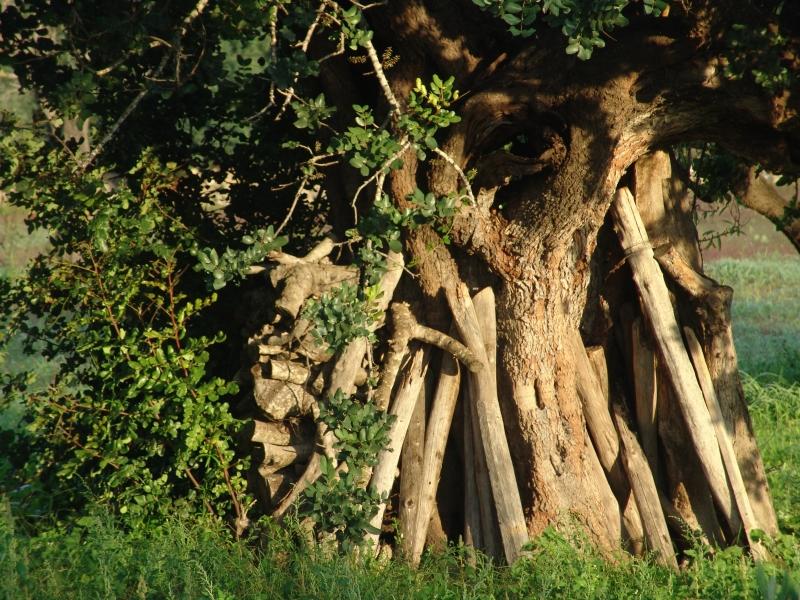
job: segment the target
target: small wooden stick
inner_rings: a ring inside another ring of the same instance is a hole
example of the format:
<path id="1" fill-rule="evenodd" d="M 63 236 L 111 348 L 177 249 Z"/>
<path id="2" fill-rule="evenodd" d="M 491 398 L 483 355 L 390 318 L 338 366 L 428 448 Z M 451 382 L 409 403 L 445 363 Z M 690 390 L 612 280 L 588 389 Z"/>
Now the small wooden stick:
<path id="1" fill-rule="evenodd" d="M 697 374 L 716 433 L 721 453 L 741 517 L 746 537 L 753 557 L 758 560 L 764 560 L 768 557 L 765 548 L 758 542 L 752 539 L 752 531 L 759 528 L 752 509 L 744 482 L 716 395 L 711 377 L 699 342 L 691 328 L 684 326 L 684 333 L 689 351 Z"/>
<path id="2" fill-rule="evenodd" d="M 411 418 L 407 433 L 402 448 L 400 461 L 401 469 L 398 516 L 404 554 L 409 554 L 410 542 L 417 532 L 415 527 L 419 510 L 421 492 L 424 485 L 423 474 L 426 431 L 426 386 L 424 383 L 420 390 Z M 419 533 L 425 538 L 428 521 Z"/>
<path id="3" fill-rule="evenodd" d="M 662 509 L 657 487 L 651 471 L 635 435 L 629 428 L 623 408 L 619 402 L 613 402 L 612 407 L 615 421 L 620 437 L 623 463 L 628 475 L 639 512 L 641 516 L 648 545 L 656 554 L 660 563 L 677 571 L 678 565 L 667 527 L 666 519 Z"/>

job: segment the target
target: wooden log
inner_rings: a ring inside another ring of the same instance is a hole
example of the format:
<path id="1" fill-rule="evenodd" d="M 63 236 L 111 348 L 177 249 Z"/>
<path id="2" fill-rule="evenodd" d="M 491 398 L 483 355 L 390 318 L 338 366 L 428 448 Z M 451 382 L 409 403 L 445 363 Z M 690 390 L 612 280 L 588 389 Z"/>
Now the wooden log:
<path id="1" fill-rule="evenodd" d="M 618 433 L 611 416 L 609 405 L 607 368 L 603 348 L 593 350 L 594 360 L 598 368 L 595 369 L 578 331 L 574 330 L 568 340 L 570 351 L 575 358 L 576 380 L 577 392 L 582 405 L 588 432 L 595 452 L 618 502 L 616 512 L 621 514 L 622 522 L 626 532 L 631 552 L 637 555 L 642 555 L 644 551 L 644 531 L 638 509 L 631 493 L 630 484 L 621 462 Z M 596 376 L 598 371 L 605 374 L 604 383 Z"/>
<path id="2" fill-rule="evenodd" d="M 658 391 L 659 399 L 658 424 L 659 434 L 663 450 L 664 464 L 665 495 L 679 516 L 678 522 L 669 522 L 670 526 L 686 527 L 696 534 L 699 533 L 701 542 L 707 546 L 724 546 L 725 537 L 717 515 L 710 489 L 694 447 L 685 443 L 688 436 L 686 425 L 663 368 L 661 365 L 658 370 Z"/>
<path id="3" fill-rule="evenodd" d="M 773 505 L 762 459 L 755 437 L 739 375 L 736 350 L 734 345 L 731 318 L 732 289 L 719 284 L 694 270 L 674 248 L 670 248 L 658 257 L 661 267 L 688 297 L 687 304 L 691 303 L 699 325 L 698 333 L 704 348 L 704 354 L 726 424 L 731 437 L 756 520 L 765 532 L 773 536 L 778 534 L 777 519 Z"/>
<path id="4" fill-rule="evenodd" d="M 296 462 L 305 461 L 311 456 L 314 448 L 314 443 L 311 440 L 292 445 L 278 445 L 266 443 L 260 444 L 261 448 L 260 464 L 259 471 L 263 473 L 266 472 L 274 472 L 284 468 Z"/>
<path id="5" fill-rule="evenodd" d="M 483 541 L 477 483 L 475 473 L 475 444 L 472 429 L 472 410 L 469 402 L 465 400 L 463 404 L 464 426 L 464 500 L 464 543 L 474 548 L 483 548 Z"/>
<path id="6" fill-rule="evenodd" d="M 241 433 L 241 437 L 252 442 L 286 446 L 300 442 L 304 437 L 303 432 L 285 422 L 267 422 L 256 420 L 251 420 L 242 427 Z"/>
<path id="7" fill-rule="evenodd" d="M 640 317 L 633 320 L 631 332 L 632 364 L 634 387 L 634 392 L 637 424 L 643 450 L 656 480 L 658 480 L 658 439 L 656 415 L 657 407 L 657 395 L 655 354 L 645 338 L 644 325 Z"/>
<path id="8" fill-rule="evenodd" d="M 476 546 L 488 556 L 498 560 L 503 557 L 503 549 L 498 528 L 498 521 L 491 484 L 491 480 L 484 449 L 484 445 L 478 424 L 478 415 L 474 397 L 474 391 L 468 387 L 465 397 L 465 401 L 470 410 L 471 431 L 473 440 L 473 471 L 476 483 L 478 506 L 480 516 L 482 545 Z"/>
<path id="9" fill-rule="evenodd" d="M 388 497 L 394 481 L 402 447 L 414 409 L 424 382 L 428 364 L 429 349 L 425 348 L 418 348 L 412 351 L 410 363 L 403 375 L 389 413 L 395 417 L 390 429 L 387 447 L 380 452 L 372 476 L 370 487 L 373 492 Z M 386 500 L 380 503 L 377 511 L 370 523 L 375 529 L 380 530 L 386 506 Z M 365 537 L 365 542 L 372 543 L 376 553 L 378 549 L 378 534 L 368 533 Z"/>
<path id="10" fill-rule="evenodd" d="M 410 421 L 408 431 L 404 440 L 400 458 L 401 472 L 399 492 L 399 506 L 398 515 L 400 531 L 404 554 L 409 555 L 411 539 L 417 532 L 424 540 L 427 529 L 427 521 L 418 533 L 416 530 L 417 518 L 420 502 L 420 495 L 424 485 L 423 470 L 426 430 L 426 385 L 422 385 Z"/>
<path id="11" fill-rule="evenodd" d="M 426 430 L 419 499 L 415 520 L 406 537 L 409 557 L 413 564 L 418 564 L 425 544 L 426 534 L 434 507 L 448 436 L 450 432 L 459 392 L 461 374 L 459 364 L 452 355 L 443 354 L 439 375 Z M 465 490 L 465 501 L 470 496 Z"/>
<path id="12" fill-rule="evenodd" d="M 627 188 L 621 188 L 616 194 L 612 209 L 615 226 L 639 293 L 643 311 L 647 317 L 656 346 L 672 385 L 690 435 L 690 440 L 696 450 L 713 495 L 732 530 L 740 529 L 741 521 L 728 483 L 711 421 L 693 368 L 681 339 L 681 335 L 663 276 L 656 261 L 631 193 Z"/>
<path id="13" fill-rule="evenodd" d="M 705 361 L 700 343 L 691 328 L 685 327 L 684 333 L 689 351 L 716 433 L 723 460 L 742 521 L 746 538 L 754 559 L 763 560 L 767 558 L 767 553 L 763 546 L 752 538 L 752 531 L 760 528 L 753 512 L 731 440 L 717 399 L 712 380 Z"/>
<path id="14" fill-rule="evenodd" d="M 600 386 L 602 397 L 606 399 L 606 404 L 608 407 L 608 401 L 610 397 L 609 380 L 608 367 L 603 346 L 592 346 L 585 349 L 590 362 L 592 366 Z"/>
<path id="15" fill-rule="evenodd" d="M 493 381 L 478 318 L 466 285 L 462 283 L 456 287 L 447 289 L 447 299 L 453 315 L 454 322 L 465 345 L 481 362 L 483 367 L 479 373 L 470 373 L 470 388 L 475 391 L 474 401 L 477 409 L 478 421 L 492 488 L 506 560 L 511 564 L 520 556 L 522 547 L 528 540 L 527 529 L 499 403 L 496 386 Z"/>
<path id="16" fill-rule="evenodd" d="M 251 370 L 254 384 L 253 395 L 256 404 L 262 413 L 269 419 L 278 421 L 293 417 L 310 414 L 316 400 L 302 385 L 266 378 L 264 376 L 261 363 L 253 366 Z"/>
<path id="17" fill-rule="evenodd" d="M 305 384 L 309 377 L 310 373 L 308 369 L 303 365 L 298 363 L 276 359 L 272 359 L 266 366 L 265 370 L 267 375 L 271 379 L 278 380 L 300 385 Z"/>
<path id="18" fill-rule="evenodd" d="M 650 468 L 636 437 L 630 429 L 621 402 L 612 402 L 614 418 L 620 436 L 622 460 L 630 482 L 642 522 L 648 546 L 656 555 L 658 562 L 677 571 L 678 565 L 667 527 L 665 516 L 662 509 L 657 487 Z"/>

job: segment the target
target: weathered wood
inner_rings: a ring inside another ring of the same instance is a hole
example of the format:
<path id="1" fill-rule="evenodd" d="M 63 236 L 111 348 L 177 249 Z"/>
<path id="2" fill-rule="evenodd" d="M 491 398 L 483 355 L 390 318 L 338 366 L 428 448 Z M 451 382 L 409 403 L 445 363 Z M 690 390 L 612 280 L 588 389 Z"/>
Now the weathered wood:
<path id="1" fill-rule="evenodd" d="M 762 459 L 754 434 L 738 371 L 737 355 L 733 339 L 731 315 L 732 289 L 721 285 L 695 271 L 674 248 L 670 248 L 658 257 L 661 267 L 688 297 L 687 304 L 691 303 L 698 322 L 698 334 L 702 343 L 708 367 L 728 430 L 732 438 L 734 448 L 757 522 L 766 533 L 775 536 L 778 532 L 777 519 L 773 505 Z"/>
<path id="2" fill-rule="evenodd" d="M 424 454 L 420 481 L 419 502 L 413 524 L 406 536 L 409 558 L 413 564 L 417 564 L 423 551 L 428 527 L 434 507 L 448 436 L 450 431 L 459 393 L 461 374 L 459 364 L 450 354 L 443 354 L 437 385 L 434 395 L 425 435 Z"/>
<path id="3" fill-rule="evenodd" d="M 610 396 L 608 368 L 603 346 L 594 346 L 585 348 L 588 357 L 599 383 L 602 396 L 606 401 L 607 407 Z"/>
<path id="4" fill-rule="evenodd" d="M 656 261 L 631 193 L 627 188 L 621 188 L 616 193 L 612 208 L 615 227 L 639 292 L 642 308 L 649 322 L 657 349 L 671 382 L 689 432 L 691 442 L 695 448 L 715 499 L 731 528 L 736 531 L 742 526 L 727 479 L 711 421 L 697 379 L 683 343 L 665 281 Z"/>
<path id="5" fill-rule="evenodd" d="M 762 561 L 768 556 L 763 546 L 752 538 L 752 531 L 760 528 L 753 512 L 732 443 L 730 439 L 716 395 L 711 377 L 707 367 L 700 343 L 691 328 L 685 327 L 684 333 L 689 351 L 716 433 L 723 460 L 733 491 L 748 543 L 753 557 Z"/>
<path id="6" fill-rule="evenodd" d="M 269 419 L 278 421 L 297 416 L 310 414 L 316 399 L 308 392 L 304 386 L 288 382 L 265 378 L 261 363 L 256 363 L 251 370 L 254 384 L 253 395 L 256 404 L 262 413 Z"/>
<path id="7" fill-rule="evenodd" d="M 362 364 L 368 345 L 366 337 L 360 337 L 350 342 L 337 359 L 331 372 L 328 384 L 327 395 L 331 396 L 339 390 L 348 395 L 354 392 L 358 375 L 362 369 Z M 402 253 L 390 252 L 386 260 L 390 266 L 381 278 L 380 287 L 382 291 L 376 310 L 382 312 L 387 310 L 403 272 L 404 262 Z M 284 497 L 273 513 L 275 519 L 281 519 L 302 491 L 317 479 L 321 473 L 320 464 L 320 452 L 314 452 L 305 471 L 289 494 Z M 333 452 L 334 433 L 318 421 L 318 440 L 321 444 L 323 453 L 330 457 Z"/>
<path id="8" fill-rule="evenodd" d="M 253 420 L 244 425 L 241 430 L 241 437 L 246 440 L 258 443 L 266 443 L 278 445 L 288 445 L 298 442 L 301 437 L 285 422 L 268 422 Z"/>
<path id="9" fill-rule="evenodd" d="M 424 485 L 423 474 L 423 465 L 425 449 L 426 427 L 426 386 L 422 385 L 411 418 L 406 436 L 403 445 L 400 459 L 401 471 L 399 491 L 399 506 L 398 510 L 399 528 L 403 545 L 404 553 L 408 556 L 412 539 L 416 534 L 424 540 L 427 528 L 427 521 L 418 533 L 416 527 L 422 489 Z"/>
<path id="10" fill-rule="evenodd" d="M 403 375 L 399 384 L 389 413 L 395 417 L 390 428 L 388 445 L 379 453 L 370 484 L 371 490 L 379 495 L 389 495 L 396 474 L 403 442 L 427 372 L 429 350 L 425 348 L 418 348 L 412 351 L 410 363 Z M 386 501 L 379 503 L 378 511 L 371 520 L 371 525 L 379 531 L 386 507 Z M 378 549 L 378 534 L 367 533 L 364 540 L 372 543 L 376 553 Z"/>
<path id="11" fill-rule="evenodd" d="M 619 457 L 619 437 L 611 416 L 609 405 L 607 368 L 603 348 L 596 348 L 592 353 L 594 357 L 593 361 L 584 346 L 579 332 L 575 329 L 567 341 L 571 352 L 575 356 L 576 384 L 578 395 L 581 401 L 591 443 L 618 503 L 615 513 L 621 513 L 631 552 L 642 556 L 644 548 L 644 533 L 638 509 L 631 493 L 630 484 Z M 598 371 L 604 374 L 604 384 L 598 376 Z"/>
<path id="12" fill-rule="evenodd" d="M 305 384 L 308 379 L 310 374 L 308 368 L 301 364 L 277 359 L 272 359 L 266 365 L 265 369 L 267 376 L 271 379 L 278 380 L 300 385 Z"/>
<path id="13" fill-rule="evenodd" d="M 622 460 L 630 482 L 642 522 L 648 546 L 655 554 L 660 563 L 677 571 L 678 565 L 667 527 L 665 516 L 662 509 L 657 487 L 650 468 L 636 437 L 629 428 L 622 405 L 613 401 L 612 406 L 615 422 L 620 436 Z"/>
<path id="14" fill-rule="evenodd" d="M 657 395 L 655 354 L 645 338 L 644 326 L 640 317 L 633 320 L 631 332 L 632 364 L 634 386 L 636 417 L 637 424 L 643 450 L 656 480 L 658 480 L 658 440 L 656 414 L 657 408 Z"/>
<path id="15" fill-rule="evenodd" d="M 472 411 L 470 404 L 466 399 L 463 403 L 464 426 L 463 430 L 464 440 L 464 515 L 464 544 L 476 548 L 483 548 L 483 541 L 477 483 L 475 471 L 475 444 L 473 434 Z"/>
<path id="16" fill-rule="evenodd" d="M 260 464 L 259 471 L 277 471 L 296 462 L 306 460 L 312 455 L 314 444 L 309 440 L 291 445 L 278 445 L 267 443 L 261 444 L 263 454 L 260 458 Z"/>
<path id="17" fill-rule="evenodd" d="M 456 287 L 447 289 L 447 300 L 453 314 L 454 321 L 464 343 L 475 356 L 480 358 L 484 368 L 478 373 L 470 373 L 470 389 L 474 390 L 474 397 L 480 431 L 491 482 L 492 490 L 506 559 L 510 565 L 520 556 L 521 550 L 528 538 L 527 529 L 497 394 L 497 388 L 492 377 L 478 318 L 466 285 L 462 283 Z"/>
<path id="18" fill-rule="evenodd" d="M 661 365 L 658 370 L 658 393 L 659 397 L 658 428 L 663 451 L 664 465 L 665 495 L 679 516 L 679 522 L 669 522 L 670 526 L 687 527 L 693 532 L 700 532 L 700 541 L 707 545 L 721 546 L 725 544 L 725 538 L 714 505 L 710 489 L 694 447 L 686 442 L 688 435 L 686 425 L 663 368 Z"/>
<path id="19" fill-rule="evenodd" d="M 498 560 L 503 557 L 503 550 L 492 488 L 491 480 L 484 449 L 484 445 L 478 421 L 478 415 L 474 397 L 474 390 L 467 387 L 465 401 L 470 411 L 471 430 L 473 442 L 473 470 L 477 491 L 477 497 L 481 528 L 481 546 L 476 546 L 488 556 Z"/>

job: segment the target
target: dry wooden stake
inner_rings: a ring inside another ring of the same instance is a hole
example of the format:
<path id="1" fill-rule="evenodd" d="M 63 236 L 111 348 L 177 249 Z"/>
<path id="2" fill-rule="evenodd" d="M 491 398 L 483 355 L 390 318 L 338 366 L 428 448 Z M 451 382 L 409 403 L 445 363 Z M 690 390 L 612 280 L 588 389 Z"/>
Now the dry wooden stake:
<path id="1" fill-rule="evenodd" d="M 412 563 L 417 564 L 424 548 L 427 531 L 433 510 L 448 436 L 450 432 L 458 396 L 461 376 L 459 364 L 452 355 L 444 352 L 436 389 L 434 394 L 426 432 L 419 501 L 413 526 L 407 535 L 408 552 Z"/>
<path id="2" fill-rule="evenodd" d="M 456 326 L 467 347 L 481 361 L 482 367 L 480 373 L 470 373 L 471 389 L 475 391 L 474 398 L 482 440 L 490 478 L 506 560 L 510 565 L 520 556 L 522 547 L 529 539 L 520 497 L 504 427 L 497 394 L 497 388 L 489 374 L 489 362 L 486 355 L 478 317 L 466 286 L 463 282 L 456 287 L 447 289 L 447 297 Z"/>
<path id="3" fill-rule="evenodd" d="M 401 468 L 398 517 L 404 554 L 409 554 L 411 540 L 416 533 L 415 528 L 420 502 L 420 494 L 423 484 L 423 467 L 426 431 L 426 385 L 422 384 L 411 418 L 406 436 L 403 445 L 400 462 Z M 427 528 L 427 522 L 420 536 L 424 539 Z"/>
<path id="4" fill-rule="evenodd" d="M 655 552 L 660 563 L 677 571 L 678 565 L 667 527 L 666 519 L 662 509 L 657 487 L 647 461 L 635 436 L 629 427 L 621 403 L 612 402 L 614 417 L 621 440 L 622 461 L 625 467 L 642 520 L 645 534 L 649 548 Z"/>
<path id="5" fill-rule="evenodd" d="M 685 327 L 684 332 L 689 350 L 706 402 L 717 436 L 719 446 L 742 520 L 745 533 L 753 558 L 764 561 L 767 557 L 766 549 L 751 537 L 753 530 L 760 528 L 755 519 L 744 482 L 729 435 L 721 411 L 714 388 L 713 383 L 704 358 L 701 346 L 694 333 L 690 328 Z"/>
<path id="6" fill-rule="evenodd" d="M 483 541 L 477 483 L 475 476 L 475 459 L 474 455 L 475 445 L 472 430 L 472 409 L 466 399 L 463 403 L 464 432 L 464 512 L 464 543 L 475 548 L 480 548 L 484 546 Z"/>
<path id="7" fill-rule="evenodd" d="M 612 207 L 612 213 L 616 229 L 639 293 L 643 311 L 650 324 L 657 349 L 670 379 L 689 432 L 691 441 L 695 448 L 715 499 L 731 528 L 738 531 L 741 527 L 741 522 L 732 493 L 728 483 L 713 428 L 704 399 L 681 336 L 664 278 L 656 261 L 631 193 L 626 187 L 617 191 Z"/>
<path id="8" fill-rule="evenodd" d="M 645 339 L 644 325 L 640 317 L 633 320 L 631 332 L 632 362 L 635 398 L 636 419 L 643 449 L 654 476 L 658 481 L 658 443 L 656 414 L 657 408 L 656 366 L 655 355 Z"/>

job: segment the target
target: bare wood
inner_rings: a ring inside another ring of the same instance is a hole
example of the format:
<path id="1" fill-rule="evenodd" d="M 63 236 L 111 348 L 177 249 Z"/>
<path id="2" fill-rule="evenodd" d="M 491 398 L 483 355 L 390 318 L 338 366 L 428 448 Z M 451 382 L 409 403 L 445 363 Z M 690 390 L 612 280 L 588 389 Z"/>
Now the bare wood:
<path id="1" fill-rule="evenodd" d="M 462 282 L 454 288 L 447 288 L 447 297 L 456 326 L 465 344 L 473 354 L 481 360 L 483 367 L 480 373 L 470 373 L 471 388 L 476 392 L 474 397 L 482 441 L 491 480 L 491 485 L 506 559 L 510 565 L 520 556 L 521 550 L 528 538 L 526 523 L 501 414 L 496 386 L 491 377 L 478 318 L 466 285 Z"/>
<path id="2" fill-rule="evenodd" d="M 309 377 L 309 370 L 304 365 L 288 361 L 273 359 L 266 365 L 266 371 L 269 378 L 283 381 L 300 385 L 305 384 Z"/>
<path id="3" fill-rule="evenodd" d="M 642 521 L 647 542 L 650 549 L 654 551 L 660 563 L 677 571 L 677 563 L 655 481 L 646 459 L 635 436 L 628 426 L 622 406 L 615 401 L 612 405 L 615 420 L 621 441 L 622 461 L 625 467 Z"/>
<path id="4" fill-rule="evenodd" d="M 684 333 L 689 351 L 697 374 L 716 433 L 723 460 L 733 491 L 742 521 L 747 540 L 754 558 L 761 560 L 767 559 L 767 555 L 763 546 L 752 538 L 752 531 L 760 528 L 753 512 L 731 440 L 717 399 L 712 380 L 705 361 L 700 343 L 691 328 L 684 327 Z"/>
<path id="5" fill-rule="evenodd" d="M 575 359 L 577 392 L 582 404 L 585 419 L 591 442 L 619 504 L 617 509 L 621 514 L 632 552 L 637 555 L 643 554 L 644 531 L 638 509 L 632 497 L 630 484 L 619 459 L 619 438 L 610 413 L 607 368 L 603 348 L 595 348 L 591 354 L 585 349 L 579 331 L 574 329 L 567 342 Z M 598 372 L 605 376 L 598 378 Z"/>
<path id="6" fill-rule="evenodd" d="M 262 413 L 271 420 L 282 420 L 287 418 L 311 413 L 316 400 L 302 385 L 271 379 L 267 379 L 262 376 L 262 364 L 258 363 L 251 368 L 254 384 L 253 394 L 256 404 Z"/>
<path id="7" fill-rule="evenodd" d="M 656 365 L 654 352 L 645 339 L 644 325 L 640 317 L 633 320 L 631 332 L 632 362 L 635 398 L 636 418 L 642 447 L 653 472 L 654 477 L 658 478 L 658 440 L 656 414 L 657 406 Z"/>
<path id="8" fill-rule="evenodd" d="M 259 471 L 263 470 L 273 472 L 281 469 L 299 461 L 307 460 L 310 456 L 313 450 L 313 442 L 309 440 L 295 444 L 285 446 L 266 443 L 262 444 L 264 453 Z"/>
<path id="9" fill-rule="evenodd" d="M 474 452 L 475 446 L 472 430 L 472 410 L 469 402 L 465 401 L 463 405 L 464 431 L 464 510 L 464 543 L 475 548 L 483 548 L 483 543 L 477 485 L 474 466 L 475 462 Z"/>
<path id="10" fill-rule="evenodd" d="M 415 529 L 420 502 L 421 492 L 424 485 L 423 475 L 426 429 L 426 385 L 422 385 L 411 418 L 406 436 L 403 445 L 400 459 L 401 469 L 398 517 L 404 552 L 408 554 L 412 537 L 416 533 Z M 427 521 L 418 534 L 424 539 L 427 528 Z"/>
<path id="11" fill-rule="evenodd" d="M 369 343 L 364 336 L 352 341 L 339 356 L 330 375 L 327 393 L 330 397 L 339 390 L 346 394 L 352 394 L 355 390 L 355 383 L 362 369 L 361 365 Z M 386 311 L 403 272 L 404 262 L 402 253 L 390 252 L 386 260 L 390 267 L 382 276 L 380 286 L 382 293 L 376 308 L 381 312 Z M 290 492 L 283 499 L 272 515 L 277 519 L 281 519 L 288 509 L 305 489 L 321 475 L 320 462 L 321 453 L 317 451 L 313 454 L 304 473 Z M 329 457 L 333 450 L 334 437 L 333 432 L 328 430 L 319 421 L 318 431 L 323 453 Z"/>
<path id="12" fill-rule="evenodd" d="M 702 535 L 701 541 L 706 545 L 712 544 L 721 546 L 725 544 L 725 538 L 716 511 L 710 489 L 694 447 L 686 443 L 688 435 L 685 422 L 664 371 L 663 365 L 658 368 L 658 380 L 660 404 L 658 415 L 658 428 L 664 455 L 665 495 L 680 517 L 680 522 L 693 531 L 700 531 Z"/>
<path id="13" fill-rule="evenodd" d="M 455 410 L 458 397 L 461 377 L 459 364 L 451 355 L 443 354 L 436 390 L 434 394 L 426 431 L 421 479 L 421 489 L 419 493 L 419 502 L 413 526 L 407 536 L 408 551 L 411 562 L 417 564 L 424 548 L 426 534 L 433 510 L 443 462 L 445 449 Z"/>
<path id="14" fill-rule="evenodd" d="M 485 454 L 483 441 L 478 423 L 478 417 L 474 397 L 474 391 L 468 387 L 464 399 L 470 411 L 471 430 L 473 441 L 473 471 L 476 484 L 478 505 L 480 517 L 482 545 L 476 546 L 492 558 L 499 559 L 503 556 L 503 550 L 497 515 L 494 506 L 494 500 L 490 475 Z"/>
<path id="15" fill-rule="evenodd" d="M 734 344 L 731 320 L 732 289 L 721 285 L 695 271 L 674 248 L 670 248 L 657 258 L 662 268 L 679 287 L 689 295 L 696 311 L 703 316 L 699 333 L 705 352 L 706 362 L 714 383 L 715 390 L 729 431 L 732 435 L 734 448 L 757 522 L 770 535 L 776 535 L 778 531 L 777 519 L 773 505 L 762 459 L 754 434 L 737 367 L 737 356 Z"/>
<path id="16" fill-rule="evenodd" d="M 606 399 L 607 406 L 610 395 L 608 369 L 605 354 L 605 349 L 601 346 L 593 346 L 585 349 L 596 376 L 601 389 L 602 397 Z"/>
<path id="17" fill-rule="evenodd" d="M 652 249 L 631 193 L 626 187 L 617 191 L 612 209 L 615 226 L 639 292 L 643 310 L 648 319 L 660 355 L 673 387 L 689 433 L 716 502 L 733 530 L 737 530 L 742 526 L 726 475 L 704 399 L 685 348 L 682 343 L 680 331 L 662 274 L 654 258 Z"/>
<path id="18" fill-rule="evenodd" d="M 379 453 L 370 484 L 370 489 L 379 495 L 388 497 L 394 481 L 403 442 L 407 433 L 412 414 L 424 382 L 428 364 L 428 350 L 424 348 L 418 348 L 412 352 L 410 364 L 404 373 L 396 393 L 389 413 L 395 417 L 388 434 L 389 440 L 387 446 Z M 375 529 L 380 529 L 386 507 L 385 499 L 379 505 L 378 510 L 371 520 L 371 524 Z M 372 543 L 375 550 L 378 551 L 378 534 L 367 533 L 364 540 Z"/>

